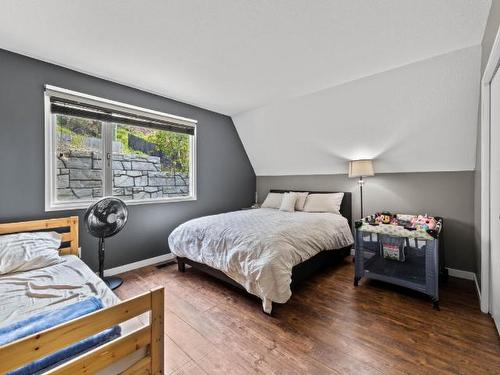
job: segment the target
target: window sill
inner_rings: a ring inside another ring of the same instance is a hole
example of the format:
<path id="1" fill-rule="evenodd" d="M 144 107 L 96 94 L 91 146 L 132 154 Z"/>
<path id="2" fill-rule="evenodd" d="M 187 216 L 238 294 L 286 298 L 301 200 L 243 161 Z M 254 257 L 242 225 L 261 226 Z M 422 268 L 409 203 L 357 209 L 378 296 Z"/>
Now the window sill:
<path id="1" fill-rule="evenodd" d="M 195 201 L 197 200 L 196 196 L 190 196 L 186 197 L 178 197 L 166 198 L 154 199 L 132 200 L 123 200 L 127 206 L 139 205 L 152 204 L 160 204 L 180 202 L 191 201 Z M 81 209 L 86 209 L 92 204 L 98 201 L 100 199 L 86 201 L 76 202 L 60 203 L 45 207 L 45 212 L 58 211 L 63 211 Z"/>

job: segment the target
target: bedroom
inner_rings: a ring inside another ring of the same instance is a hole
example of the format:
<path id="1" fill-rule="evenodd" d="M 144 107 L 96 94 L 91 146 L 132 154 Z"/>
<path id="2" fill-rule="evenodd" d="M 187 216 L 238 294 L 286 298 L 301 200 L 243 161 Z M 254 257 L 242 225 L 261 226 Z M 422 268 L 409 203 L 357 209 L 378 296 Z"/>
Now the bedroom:
<path id="1" fill-rule="evenodd" d="M 5 1 L 0 2 L 0 177 L 0 371 L 63 373 L 259 373 L 375 374 L 500 373 L 500 286 L 498 233 L 499 135 L 495 130 L 500 92 L 495 80 L 500 54 L 500 3 L 496 1 L 224 1 Z M 105 207 L 111 210 L 103 227 L 98 227 Z M 109 207 L 95 204 L 108 197 Z"/>

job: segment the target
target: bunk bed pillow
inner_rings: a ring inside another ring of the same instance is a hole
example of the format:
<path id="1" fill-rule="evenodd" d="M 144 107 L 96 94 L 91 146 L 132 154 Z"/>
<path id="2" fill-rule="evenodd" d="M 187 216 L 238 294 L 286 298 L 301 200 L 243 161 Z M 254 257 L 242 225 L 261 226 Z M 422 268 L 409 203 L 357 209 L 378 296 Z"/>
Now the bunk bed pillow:
<path id="1" fill-rule="evenodd" d="M 62 261 L 58 251 L 61 244 L 61 236 L 55 232 L 32 232 L 30 233 L 21 233 L 5 235 L 0 236 L 0 275 L 14 272 L 27 271 L 52 265 Z"/>

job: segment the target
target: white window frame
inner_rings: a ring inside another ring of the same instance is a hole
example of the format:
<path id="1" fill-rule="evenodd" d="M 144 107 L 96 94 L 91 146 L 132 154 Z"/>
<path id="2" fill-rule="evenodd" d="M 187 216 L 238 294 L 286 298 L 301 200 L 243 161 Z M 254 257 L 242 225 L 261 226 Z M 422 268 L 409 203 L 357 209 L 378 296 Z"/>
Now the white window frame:
<path id="1" fill-rule="evenodd" d="M 55 116 L 51 112 L 50 98 L 53 96 L 64 99 L 75 100 L 81 103 L 98 106 L 110 109 L 159 120 L 166 121 L 193 128 L 194 133 L 190 138 L 190 150 L 189 195 L 180 197 L 169 197 L 129 200 L 124 201 L 129 205 L 152 204 L 187 201 L 193 201 L 197 200 L 196 189 L 196 148 L 197 120 L 186 118 L 106 99 L 69 90 L 50 85 L 45 85 L 44 96 L 45 120 L 45 211 L 53 211 L 79 209 L 84 209 L 101 198 L 70 201 L 57 201 L 56 174 L 57 169 L 55 120 Z M 103 168 L 103 197 L 109 195 L 111 189 L 111 177 L 106 172 L 107 168 Z M 107 140 L 111 135 L 111 126 L 103 126 L 102 137 L 104 145 L 108 144 Z M 104 153 L 103 162 L 106 157 Z"/>

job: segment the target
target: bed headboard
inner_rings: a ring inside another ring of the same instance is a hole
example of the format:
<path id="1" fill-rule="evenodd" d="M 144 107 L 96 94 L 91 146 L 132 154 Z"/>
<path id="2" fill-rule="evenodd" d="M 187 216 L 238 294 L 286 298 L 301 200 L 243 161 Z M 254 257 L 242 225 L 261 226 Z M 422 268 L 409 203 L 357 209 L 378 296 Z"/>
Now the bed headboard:
<path id="1" fill-rule="evenodd" d="M 351 203 L 352 196 L 352 192 L 342 192 L 344 195 L 341 205 L 340 209 L 340 213 L 348 220 L 350 226 L 352 227 L 352 201 Z M 270 192 L 279 193 L 283 193 L 292 191 L 297 192 L 308 192 L 314 194 L 338 193 L 339 192 L 319 191 L 315 191 L 293 190 L 283 190 L 271 189 Z"/>
<path id="2" fill-rule="evenodd" d="M 79 236 L 78 227 L 79 219 L 76 215 L 71 217 L 52 219 L 48 219 L 0 224 L 0 235 L 24 232 L 44 231 L 51 230 L 55 231 L 61 234 L 62 237 L 61 246 L 59 250 L 60 255 L 79 255 Z"/>

